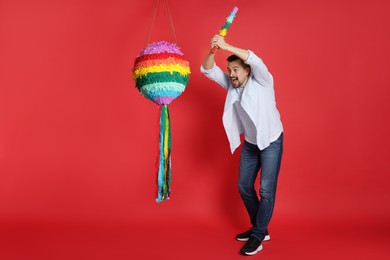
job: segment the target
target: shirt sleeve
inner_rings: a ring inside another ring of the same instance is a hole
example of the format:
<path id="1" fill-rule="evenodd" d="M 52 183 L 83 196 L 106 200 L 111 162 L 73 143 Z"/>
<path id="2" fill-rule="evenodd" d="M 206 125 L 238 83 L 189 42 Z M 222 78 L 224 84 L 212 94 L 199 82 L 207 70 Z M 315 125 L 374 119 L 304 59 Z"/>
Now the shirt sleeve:
<path id="1" fill-rule="evenodd" d="M 249 54 L 249 55 L 245 63 L 251 66 L 251 71 L 256 81 L 258 81 L 261 85 L 265 86 L 272 85 L 272 81 L 273 82 L 272 76 L 268 70 L 268 69 L 264 63 L 261 58 L 260 58 L 250 50 L 248 50 Z"/>
<path id="2" fill-rule="evenodd" d="M 203 66 L 200 67 L 201 73 L 202 73 L 208 78 L 214 81 L 225 89 L 227 90 L 229 88 L 230 82 L 228 75 L 225 73 L 214 63 L 213 67 L 211 69 L 207 70 L 203 68 Z"/>

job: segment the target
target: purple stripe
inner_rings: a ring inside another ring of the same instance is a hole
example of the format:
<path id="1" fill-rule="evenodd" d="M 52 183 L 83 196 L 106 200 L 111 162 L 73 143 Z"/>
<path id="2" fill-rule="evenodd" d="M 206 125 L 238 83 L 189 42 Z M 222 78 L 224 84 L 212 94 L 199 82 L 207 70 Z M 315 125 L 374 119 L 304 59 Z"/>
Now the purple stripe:
<path id="1" fill-rule="evenodd" d="M 155 99 L 154 98 L 154 102 L 161 106 L 163 105 L 167 105 L 171 103 L 175 98 L 173 97 L 159 97 Z"/>
<path id="2" fill-rule="evenodd" d="M 176 46 L 176 44 L 169 43 L 164 41 L 159 41 L 161 42 L 155 42 L 147 45 L 145 49 L 144 49 L 138 54 L 137 58 L 148 54 L 155 54 L 167 52 L 168 53 L 175 53 L 180 55 L 184 55 L 180 50 L 178 46 Z"/>

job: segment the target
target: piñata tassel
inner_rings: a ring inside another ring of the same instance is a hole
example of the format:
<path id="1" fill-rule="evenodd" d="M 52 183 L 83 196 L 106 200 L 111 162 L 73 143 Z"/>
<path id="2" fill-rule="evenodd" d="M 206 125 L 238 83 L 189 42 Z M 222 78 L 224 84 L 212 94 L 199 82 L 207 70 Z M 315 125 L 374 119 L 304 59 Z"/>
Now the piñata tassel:
<path id="1" fill-rule="evenodd" d="M 168 105 L 161 106 L 160 119 L 160 155 L 158 177 L 158 195 L 156 199 L 157 202 L 160 202 L 166 199 L 169 199 L 170 194 L 171 172 L 171 137 L 170 122 Z"/>

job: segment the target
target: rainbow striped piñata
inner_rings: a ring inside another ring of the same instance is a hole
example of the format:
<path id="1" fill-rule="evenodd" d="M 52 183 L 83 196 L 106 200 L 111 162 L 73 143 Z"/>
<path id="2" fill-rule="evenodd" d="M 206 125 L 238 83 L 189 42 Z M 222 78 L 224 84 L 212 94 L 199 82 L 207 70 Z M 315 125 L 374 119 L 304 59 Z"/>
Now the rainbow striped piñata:
<path id="1" fill-rule="evenodd" d="M 157 104 L 161 107 L 160 118 L 160 148 L 158 178 L 158 192 L 156 200 L 158 202 L 169 198 L 171 191 L 169 187 L 171 182 L 171 136 L 169 112 L 168 105 L 175 99 L 183 93 L 187 84 L 188 84 L 190 71 L 189 63 L 184 57 L 184 55 L 176 45 L 163 41 L 148 44 L 140 53 L 135 60 L 133 71 L 133 78 L 136 82 L 136 86 L 143 96 Z"/>

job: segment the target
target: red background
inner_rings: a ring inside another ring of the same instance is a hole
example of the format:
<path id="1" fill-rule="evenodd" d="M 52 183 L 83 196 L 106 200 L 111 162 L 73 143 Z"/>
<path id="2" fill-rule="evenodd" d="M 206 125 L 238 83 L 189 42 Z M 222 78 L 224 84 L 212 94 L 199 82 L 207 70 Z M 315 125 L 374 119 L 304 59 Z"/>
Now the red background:
<path id="1" fill-rule="evenodd" d="M 242 244 L 233 240 L 235 233 L 247 229 L 249 224 L 236 187 L 239 151 L 231 156 L 221 119 L 225 96 L 224 90 L 201 75 L 199 67 L 208 50 L 209 41 L 222 25 L 234 5 L 240 8 L 225 40 L 231 44 L 252 50 L 262 57 L 274 77 L 277 102 L 285 129 L 285 149 L 279 182 L 276 206 L 270 229 L 272 240 L 264 244 L 262 255 L 268 259 L 318 259 L 323 258 L 388 259 L 390 236 L 390 181 L 388 164 L 390 156 L 389 90 L 390 72 L 389 6 L 384 0 L 360 1 L 287 1 L 221 1 L 169 1 L 178 44 L 190 62 L 192 73 L 186 91 L 171 104 L 173 180 L 171 200 L 157 204 L 155 200 L 158 145 L 158 129 L 159 107 L 140 95 L 130 76 L 135 56 L 144 48 L 155 1 L 108 0 L 92 1 L 0 0 L 0 259 L 149 259 L 154 256 L 163 259 L 235 259 Z M 159 5 L 150 41 L 172 40 L 162 3 Z M 217 61 L 223 69 L 228 53 L 219 51 Z"/>

